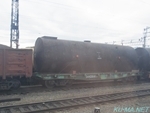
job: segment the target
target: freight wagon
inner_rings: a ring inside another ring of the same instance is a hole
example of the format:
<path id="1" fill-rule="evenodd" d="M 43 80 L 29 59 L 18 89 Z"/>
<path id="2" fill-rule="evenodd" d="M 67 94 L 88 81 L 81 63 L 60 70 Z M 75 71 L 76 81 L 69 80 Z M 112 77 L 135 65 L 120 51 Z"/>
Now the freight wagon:
<path id="1" fill-rule="evenodd" d="M 22 83 L 25 82 L 28 78 L 30 79 L 32 75 L 32 50 L 24 49 L 11 49 L 5 48 L 1 49 L 0 50 L 0 89 L 4 89 L 2 90 L 13 88 L 19 88 L 21 84 L 22 81 Z"/>

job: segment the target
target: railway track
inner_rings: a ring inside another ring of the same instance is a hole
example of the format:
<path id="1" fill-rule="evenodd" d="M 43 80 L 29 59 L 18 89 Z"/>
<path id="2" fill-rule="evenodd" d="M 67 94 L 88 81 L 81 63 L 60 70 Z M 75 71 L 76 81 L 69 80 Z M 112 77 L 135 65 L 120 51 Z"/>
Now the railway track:
<path id="1" fill-rule="evenodd" d="M 150 89 L 145 89 L 147 90 L 140 90 L 127 92 L 115 93 L 103 95 L 99 95 L 87 97 L 73 98 L 61 100 L 50 101 L 35 103 L 20 105 L 12 106 L 0 107 L 0 113 L 35 113 L 49 111 L 53 111 L 62 109 L 71 108 L 78 106 L 82 106 L 92 104 L 108 102 L 112 101 L 116 101 L 125 99 L 129 99 L 137 97 L 147 96 L 150 95 Z"/>
<path id="2" fill-rule="evenodd" d="M 59 91 L 66 91 L 74 89 L 79 89 L 90 88 L 103 87 L 110 86 L 119 87 L 128 86 L 133 85 L 131 86 L 145 85 L 150 86 L 150 83 L 148 82 L 141 82 L 131 83 L 125 84 L 121 82 L 115 83 L 108 83 L 110 82 L 102 83 L 98 82 L 96 83 L 90 82 L 92 83 L 87 83 L 73 84 L 72 86 L 66 87 L 53 87 L 55 88 L 48 89 L 40 85 L 31 86 L 29 87 L 30 86 L 26 87 L 21 87 L 20 89 L 14 90 L 4 91 L 0 91 L 0 95 L 22 95 L 22 94 L 24 95 L 30 93 L 35 93 L 44 92 Z"/>

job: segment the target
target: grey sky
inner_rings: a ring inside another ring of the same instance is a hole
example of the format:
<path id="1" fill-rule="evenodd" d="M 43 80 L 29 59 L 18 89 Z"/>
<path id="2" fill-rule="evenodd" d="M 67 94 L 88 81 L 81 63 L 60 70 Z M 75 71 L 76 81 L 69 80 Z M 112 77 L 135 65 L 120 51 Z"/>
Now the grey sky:
<path id="1" fill-rule="evenodd" d="M 20 31 L 20 47 L 33 46 L 37 38 L 44 35 L 58 37 L 59 39 L 76 40 L 81 41 L 86 40 L 90 40 L 93 42 L 103 43 L 108 42 L 135 39 L 140 39 L 143 35 L 143 30 L 145 27 L 150 25 L 150 9 L 149 11 L 150 1 L 148 0 L 54 0 L 56 1 L 48 0 L 19 0 L 19 9 L 20 15 L 19 19 Z M 4 0 L 0 5 L 0 11 L 1 19 L 0 17 L 1 22 L 0 27 L 0 39 L 2 44 L 10 45 L 10 22 L 11 16 L 10 18 L 11 8 L 11 0 Z"/>

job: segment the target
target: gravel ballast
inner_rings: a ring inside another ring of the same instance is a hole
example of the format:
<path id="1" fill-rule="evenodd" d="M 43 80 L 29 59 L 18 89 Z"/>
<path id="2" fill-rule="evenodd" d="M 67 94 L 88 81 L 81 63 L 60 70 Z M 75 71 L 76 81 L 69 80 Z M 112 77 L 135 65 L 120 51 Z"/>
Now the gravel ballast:
<path id="1" fill-rule="evenodd" d="M 34 93 L 30 93 L 23 95 L 24 94 L 20 95 L 11 95 L 1 96 L 0 99 L 11 98 L 21 98 L 21 101 L 10 102 L 0 103 L 0 107 L 4 106 L 13 105 L 26 104 L 30 103 L 46 101 L 62 99 L 71 98 L 86 96 L 101 95 L 111 93 L 121 92 L 126 91 L 130 91 L 142 89 L 150 88 L 150 84 L 148 83 L 139 85 L 135 86 L 137 85 L 130 86 L 132 85 L 122 86 L 124 85 L 120 86 L 112 86 L 91 88 L 79 89 L 74 89 L 65 91 L 61 90 L 61 91 L 42 92 Z"/>

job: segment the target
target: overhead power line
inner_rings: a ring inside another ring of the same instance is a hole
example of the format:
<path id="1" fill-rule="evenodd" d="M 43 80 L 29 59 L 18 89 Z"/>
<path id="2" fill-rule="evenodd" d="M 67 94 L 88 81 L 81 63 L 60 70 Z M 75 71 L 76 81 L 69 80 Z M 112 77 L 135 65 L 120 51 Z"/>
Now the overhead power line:
<path id="1" fill-rule="evenodd" d="M 135 46 L 136 45 L 136 46 L 139 46 L 140 45 L 142 47 L 146 48 L 146 47 L 150 47 L 150 45 L 147 45 L 147 41 L 150 40 L 150 38 L 147 39 L 147 37 L 150 37 L 150 35 L 147 35 L 150 34 L 150 27 L 147 27 L 144 29 L 144 33 L 143 34 L 145 35 L 141 38 L 140 39 L 122 40 L 121 41 L 113 41 L 110 43 L 109 44 L 130 45 L 130 46 Z M 108 44 L 108 43 L 107 43 Z M 149 44 L 150 44 L 150 43 Z"/>
<path id="2" fill-rule="evenodd" d="M 48 3 L 57 5 L 62 6 L 64 7 L 62 8 L 67 8 L 77 10 L 77 11 L 86 10 L 84 8 L 78 7 L 73 6 L 59 3 L 46 0 L 42 0 L 41 2 L 37 1 L 29 0 L 25 0 L 27 1 L 35 3 L 39 3 L 40 4 L 45 2 Z M 115 14 L 103 11 L 96 11 L 95 9 L 94 13 L 95 12 L 99 15 L 102 13 L 106 15 L 114 16 L 118 16 L 116 15 Z M 136 19 L 137 20 L 133 19 L 124 17 L 120 17 L 120 16 L 116 18 L 121 19 L 129 20 L 133 22 L 138 23 L 136 21 L 140 22 L 141 23 L 141 21 L 139 21 Z M 142 24 L 149 24 L 147 23 L 146 23 L 142 22 Z M 86 13 L 89 13 L 89 12 L 86 11 Z M 67 9 L 67 11 L 68 11 L 68 10 Z M 69 11 L 70 11 L 70 10 L 69 9 Z M 91 14 L 92 13 L 90 13 L 90 14 Z"/>
<path id="3" fill-rule="evenodd" d="M 143 45 L 143 41 L 141 37 L 140 39 L 133 39 L 127 40 L 113 41 L 106 44 L 115 44 L 125 46 L 123 45 L 134 46 L 142 46 Z"/>
<path id="4" fill-rule="evenodd" d="M 150 29 L 150 27 L 146 27 L 144 30 L 144 34 L 143 32 L 144 35 L 143 40 L 144 38 L 144 42 L 143 46 L 145 49 L 146 46 L 146 42 L 148 35 L 146 35 L 150 33 L 148 30 Z"/>

